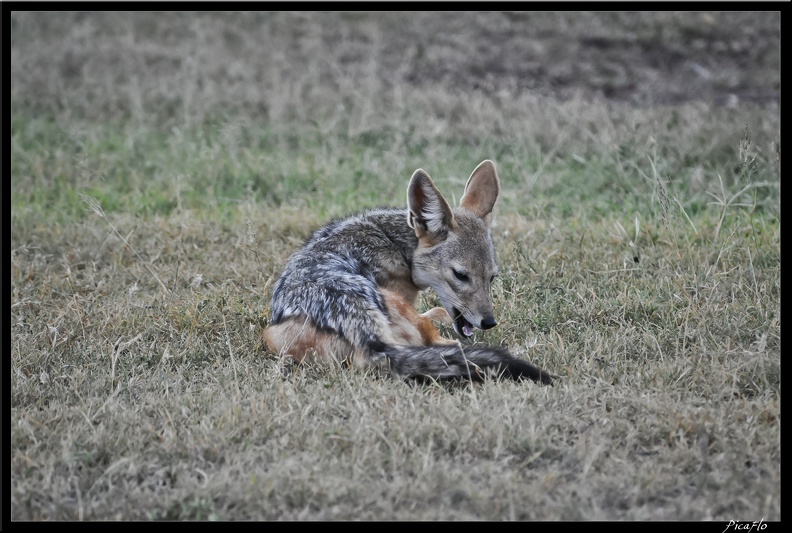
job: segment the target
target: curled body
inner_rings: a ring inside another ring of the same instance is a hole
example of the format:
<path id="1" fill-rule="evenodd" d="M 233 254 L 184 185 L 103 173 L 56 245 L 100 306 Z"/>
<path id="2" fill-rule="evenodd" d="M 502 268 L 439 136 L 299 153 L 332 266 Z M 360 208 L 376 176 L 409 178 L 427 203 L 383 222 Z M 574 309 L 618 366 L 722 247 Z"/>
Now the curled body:
<path id="1" fill-rule="evenodd" d="M 273 289 L 270 324 L 264 332 L 269 348 L 283 357 L 301 361 L 345 362 L 359 368 L 379 367 L 400 378 L 466 379 L 479 381 L 489 375 L 510 379 L 526 378 L 548 384 L 552 382 L 550 375 L 499 347 L 465 347 L 457 340 L 444 338 L 433 322 L 451 324 L 458 335 L 468 339 L 476 329 L 488 329 L 496 326 L 490 287 L 498 269 L 490 230 L 500 188 L 494 164 L 486 159 L 471 173 L 459 206 L 451 208 L 424 169 L 415 170 L 407 188 L 407 208 L 374 209 L 333 221 L 316 231 L 289 261 Z M 442 305 L 420 315 L 414 306 L 419 291 L 429 288 L 436 292 Z"/>

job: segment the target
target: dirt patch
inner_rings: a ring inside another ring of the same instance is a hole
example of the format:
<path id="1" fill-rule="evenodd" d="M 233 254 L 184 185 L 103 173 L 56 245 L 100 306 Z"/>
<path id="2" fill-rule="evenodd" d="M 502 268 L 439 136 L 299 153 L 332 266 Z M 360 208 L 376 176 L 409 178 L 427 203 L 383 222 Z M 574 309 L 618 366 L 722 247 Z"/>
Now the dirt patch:
<path id="1" fill-rule="evenodd" d="M 394 33 L 390 54 L 394 60 L 412 52 L 412 61 L 406 78 L 416 84 L 446 83 L 460 88 L 495 92 L 503 90 L 534 92 L 566 99 L 578 94 L 646 105 L 671 104 L 700 100 L 733 105 L 742 100 L 761 104 L 780 101 L 780 13 L 643 13 L 526 13 L 424 14 L 419 24 L 404 24 Z"/>

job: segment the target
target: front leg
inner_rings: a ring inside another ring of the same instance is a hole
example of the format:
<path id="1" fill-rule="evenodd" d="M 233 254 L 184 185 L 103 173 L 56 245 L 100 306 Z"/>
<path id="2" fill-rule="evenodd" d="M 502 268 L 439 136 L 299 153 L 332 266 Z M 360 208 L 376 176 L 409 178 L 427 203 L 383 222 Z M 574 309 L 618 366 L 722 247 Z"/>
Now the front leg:
<path id="1" fill-rule="evenodd" d="M 451 326 L 453 322 L 448 312 L 442 307 L 436 307 L 422 314 L 421 317 L 430 319 L 431 320 L 444 325 Z M 448 339 L 441 336 L 438 331 L 437 334 L 426 344 L 445 345 L 454 345 L 462 347 L 461 342 L 457 339 Z"/>
<path id="2" fill-rule="evenodd" d="M 447 339 L 441 336 L 436 326 L 432 322 L 432 318 L 450 324 L 451 320 L 447 312 L 441 308 L 435 308 L 422 315 L 399 294 L 384 288 L 380 288 L 387 310 L 389 329 L 386 338 L 386 342 L 416 346 L 421 345 L 428 346 L 436 344 L 443 345 L 453 344 L 462 346 L 458 341 Z"/>

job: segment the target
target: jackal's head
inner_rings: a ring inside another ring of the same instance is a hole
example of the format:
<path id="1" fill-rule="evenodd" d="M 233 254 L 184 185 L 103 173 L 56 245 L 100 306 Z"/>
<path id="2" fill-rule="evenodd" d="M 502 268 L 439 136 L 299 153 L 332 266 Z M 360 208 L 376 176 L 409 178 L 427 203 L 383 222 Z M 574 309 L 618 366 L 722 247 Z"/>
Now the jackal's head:
<path id="1" fill-rule="evenodd" d="M 415 170 L 407 190 L 408 210 L 408 223 L 415 231 L 419 244 L 414 252 L 412 276 L 415 284 L 421 288 L 431 287 L 437 294 L 443 306 L 452 318 L 455 331 L 463 337 L 470 337 L 476 328 L 487 329 L 496 326 L 491 295 L 492 282 L 498 271 L 491 232 L 494 208 L 499 196 L 499 182 L 493 161 L 485 160 L 477 166 L 468 180 L 459 206 L 452 208 L 437 189 L 429 175 L 422 169 Z"/>

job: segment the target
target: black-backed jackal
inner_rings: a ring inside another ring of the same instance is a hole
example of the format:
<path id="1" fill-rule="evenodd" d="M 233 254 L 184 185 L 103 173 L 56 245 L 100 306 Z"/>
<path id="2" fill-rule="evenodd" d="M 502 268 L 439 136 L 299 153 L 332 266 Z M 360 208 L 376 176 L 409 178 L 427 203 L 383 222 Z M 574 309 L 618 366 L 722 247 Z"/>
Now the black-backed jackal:
<path id="1" fill-rule="evenodd" d="M 401 378 L 457 378 L 480 380 L 487 374 L 514 379 L 526 377 L 549 385 L 552 376 L 501 348 L 469 346 L 442 337 L 431 320 L 451 324 L 460 337 L 469 338 L 476 328 L 489 329 L 496 326 L 490 288 L 498 269 L 490 229 L 501 186 L 493 162 L 485 159 L 471 174 L 458 207 L 450 207 L 424 169 L 415 170 L 407 189 L 407 209 L 375 209 L 332 222 L 316 231 L 299 251 L 292 256 L 273 290 L 271 322 L 264 335 L 271 349 L 282 356 L 301 360 L 347 361 L 358 367 L 380 367 Z M 413 307 L 420 289 L 433 288 L 443 305 L 421 315 Z"/>

